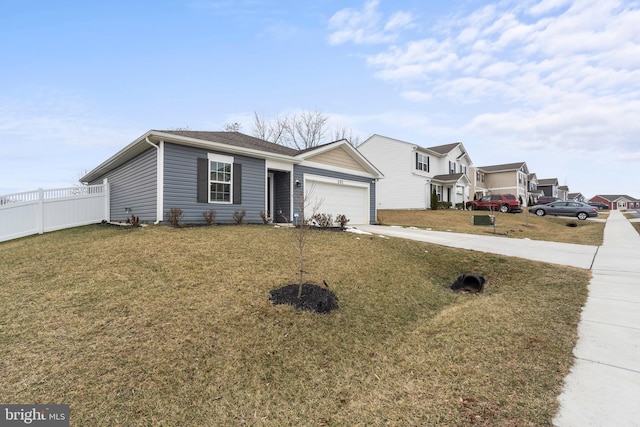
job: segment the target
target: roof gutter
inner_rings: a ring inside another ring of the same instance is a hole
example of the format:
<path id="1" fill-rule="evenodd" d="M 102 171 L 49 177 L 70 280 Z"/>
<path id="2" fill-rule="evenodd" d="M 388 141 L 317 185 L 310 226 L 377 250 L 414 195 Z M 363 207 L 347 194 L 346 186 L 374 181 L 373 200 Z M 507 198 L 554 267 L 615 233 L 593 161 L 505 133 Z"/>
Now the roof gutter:
<path id="1" fill-rule="evenodd" d="M 145 136 L 145 142 L 154 147 L 157 151 L 157 162 L 156 169 L 157 167 L 156 182 L 156 220 L 153 225 L 158 225 L 163 219 L 163 194 L 164 172 L 164 141 L 160 140 L 157 145 L 151 141 L 148 136 Z"/>

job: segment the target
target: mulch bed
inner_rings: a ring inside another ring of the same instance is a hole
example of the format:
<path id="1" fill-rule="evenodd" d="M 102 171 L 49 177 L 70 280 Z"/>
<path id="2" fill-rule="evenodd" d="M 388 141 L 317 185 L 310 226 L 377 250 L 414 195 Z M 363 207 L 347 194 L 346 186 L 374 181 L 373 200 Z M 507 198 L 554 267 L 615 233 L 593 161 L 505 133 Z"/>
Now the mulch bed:
<path id="1" fill-rule="evenodd" d="M 302 293 L 300 299 L 298 296 L 299 284 L 292 284 L 270 291 L 270 296 L 269 300 L 274 304 L 288 304 L 294 306 L 296 309 L 309 311 L 317 313 L 327 313 L 338 308 L 338 300 L 335 294 L 327 287 L 322 287 L 312 283 L 306 283 L 302 285 Z"/>

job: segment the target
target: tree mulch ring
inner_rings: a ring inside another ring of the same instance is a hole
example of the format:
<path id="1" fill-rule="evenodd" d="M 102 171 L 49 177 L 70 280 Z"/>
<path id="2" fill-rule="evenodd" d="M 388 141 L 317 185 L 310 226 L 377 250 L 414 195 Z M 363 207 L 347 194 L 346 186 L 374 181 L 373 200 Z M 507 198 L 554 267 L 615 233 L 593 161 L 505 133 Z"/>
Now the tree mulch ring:
<path id="1" fill-rule="evenodd" d="M 299 284 L 292 284 L 270 291 L 270 296 L 269 300 L 274 304 L 288 304 L 294 306 L 296 309 L 310 311 L 317 313 L 327 313 L 338 308 L 338 299 L 334 293 L 327 287 L 322 287 L 312 283 L 304 283 L 302 286 L 302 293 L 300 298 L 298 298 Z"/>

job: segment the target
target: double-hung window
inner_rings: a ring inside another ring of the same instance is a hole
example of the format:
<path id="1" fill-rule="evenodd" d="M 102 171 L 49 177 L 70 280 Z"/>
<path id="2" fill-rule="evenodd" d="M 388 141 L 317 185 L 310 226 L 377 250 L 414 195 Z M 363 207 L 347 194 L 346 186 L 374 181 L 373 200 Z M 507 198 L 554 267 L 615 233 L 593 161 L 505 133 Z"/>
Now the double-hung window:
<path id="1" fill-rule="evenodd" d="M 422 171 L 429 172 L 429 157 L 421 153 L 416 153 L 416 169 Z"/>
<path id="2" fill-rule="evenodd" d="M 209 154 L 208 158 L 209 162 L 209 203 L 232 203 L 233 187 L 233 157 L 214 154 Z"/>

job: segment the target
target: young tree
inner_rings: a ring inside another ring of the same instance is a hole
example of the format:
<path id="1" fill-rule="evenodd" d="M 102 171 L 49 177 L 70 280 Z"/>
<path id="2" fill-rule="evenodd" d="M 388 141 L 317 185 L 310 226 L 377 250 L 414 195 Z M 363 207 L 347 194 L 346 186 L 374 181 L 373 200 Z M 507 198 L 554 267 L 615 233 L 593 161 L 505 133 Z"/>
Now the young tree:
<path id="1" fill-rule="evenodd" d="M 323 200 L 312 200 L 313 188 L 309 188 L 304 195 L 301 189 L 299 194 L 295 195 L 299 209 L 297 221 L 295 221 L 293 232 L 293 242 L 298 255 L 299 277 L 299 285 L 297 298 L 301 299 L 304 281 L 305 269 L 305 248 L 310 236 L 311 226 L 310 222 L 313 216 L 318 212 Z"/>

